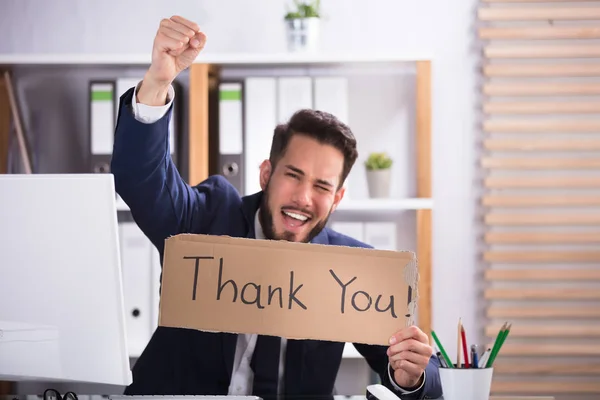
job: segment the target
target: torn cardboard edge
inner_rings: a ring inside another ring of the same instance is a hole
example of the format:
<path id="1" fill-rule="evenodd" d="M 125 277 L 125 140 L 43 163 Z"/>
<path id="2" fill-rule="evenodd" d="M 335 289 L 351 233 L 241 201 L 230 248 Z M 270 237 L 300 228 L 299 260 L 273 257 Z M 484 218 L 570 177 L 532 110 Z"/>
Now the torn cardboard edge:
<path id="1" fill-rule="evenodd" d="M 410 251 L 394 251 L 355 247 L 184 233 L 165 239 L 162 291 L 159 314 L 159 325 L 213 332 L 261 334 L 286 337 L 290 339 L 308 339 L 385 345 L 389 336 L 406 326 L 413 325 L 418 302 L 418 283 L 419 275 L 415 253 Z M 287 268 L 296 273 L 296 285 L 301 282 L 297 288 L 290 282 L 289 307 L 271 308 L 271 291 L 267 303 L 263 298 L 267 288 L 285 292 L 284 277 Z M 391 306 L 398 314 L 395 320 L 382 318 L 381 312 L 365 317 L 380 305 L 381 295 L 374 294 L 382 286 Z M 344 283 L 348 288 L 356 279 L 368 287 L 355 291 L 351 300 L 344 299 Z M 196 275 L 199 296 L 192 301 L 184 295 Z M 300 290 L 307 308 L 293 308 L 293 289 Z M 223 289 L 233 296 L 233 301 L 224 302 L 218 297 L 218 283 L 231 285 Z M 341 288 L 342 292 L 342 314 L 333 312 L 338 299 L 328 293 Z M 203 267 L 194 269 L 188 258 L 201 255 L 205 258 Z M 333 269 L 355 279 L 334 282 Z M 353 306 L 356 313 L 344 312 L 344 301 Z M 393 308 L 401 298 L 407 299 L 398 303 L 401 307 Z M 264 308 L 252 307 L 252 303 L 260 305 Z M 271 278 L 280 285 L 272 285 Z M 264 251 L 272 252 L 266 258 Z"/>
<path id="2" fill-rule="evenodd" d="M 172 236 L 165 239 L 165 250 L 167 244 L 172 241 L 186 241 L 227 245 L 246 246 L 268 248 L 275 246 L 277 249 L 303 251 L 310 249 L 311 252 L 340 253 L 354 253 L 361 256 L 365 251 L 374 252 L 368 256 L 375 257 L 390 257 L 399 259 L 416 260 L 415 252 L 409 251 L 399 251 L 383 250 L 351 246 L 297 242 L 277 240 L 246 238 L 236 237 L 225 235 L 212 235 L 184 233 Z"/>

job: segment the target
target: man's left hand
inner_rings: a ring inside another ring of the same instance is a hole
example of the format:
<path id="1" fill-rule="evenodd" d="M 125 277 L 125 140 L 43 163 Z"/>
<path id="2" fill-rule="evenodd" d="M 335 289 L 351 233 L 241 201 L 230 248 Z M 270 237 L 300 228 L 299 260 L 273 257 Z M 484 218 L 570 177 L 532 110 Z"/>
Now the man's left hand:
<path id="1" fill-rule="evenodd" d="M 433 353 L 433 349 L 430 345 L 428 336 L 416 326 L 412 326 L 402 329 L 390 338 L 390 346 L 387 352 L 389 361 L 391 366 L 394 371 L 394 379 L 397 385 L 406 389 L 416 388 L 421 385 L 424 372 Z"/>

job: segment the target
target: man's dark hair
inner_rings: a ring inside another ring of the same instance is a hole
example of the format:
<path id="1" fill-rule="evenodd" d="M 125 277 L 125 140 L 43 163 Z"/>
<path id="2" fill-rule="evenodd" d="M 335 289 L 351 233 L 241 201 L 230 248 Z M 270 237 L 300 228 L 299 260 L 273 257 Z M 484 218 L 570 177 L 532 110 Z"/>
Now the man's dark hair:
<path id="1" fill-rule="evenodd" d="M 330 145 L 339 150 L 344 155 L 344 165 L 340 180 L 339 188 L 343 185 L 358 156 L 356 145 L 356 140 L 350 128 L 330 113 L 309 109 L 302 109 L 293 114 L 289 121 L 284 124 L 280 124 L 275 128 L 272 143 L 270 155 L 270 161 L 274 169 L 277 163 L 284 155 L 288 145 L 293 135 L 303 135 L 315 139 L 320 143 Z"/>

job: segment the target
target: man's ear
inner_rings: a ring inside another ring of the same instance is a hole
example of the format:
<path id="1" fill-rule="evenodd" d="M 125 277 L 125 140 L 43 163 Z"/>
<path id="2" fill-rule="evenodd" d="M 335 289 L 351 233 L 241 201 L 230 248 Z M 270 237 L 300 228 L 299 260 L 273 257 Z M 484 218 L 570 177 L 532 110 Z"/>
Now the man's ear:
<path id="1" fill-rule="evenodd" d="M 269 160 L 265 160 L 261 163 L 260 168 L 260 178 L 259 176 L 260 184 L 262 190 L 265 190 L 271 176 L 272 171 L 272 167 L 270 162 Z"/>
<path id="2" fill-rule="evenodd" d="M 345 186 L 344 186 L 339 189 L 336 192 L 334 196 L 334 201 L 333 203 L 331 212 L 334 212 L 336 209 L 341 200 L 342 200 L 346 190 Z"/>

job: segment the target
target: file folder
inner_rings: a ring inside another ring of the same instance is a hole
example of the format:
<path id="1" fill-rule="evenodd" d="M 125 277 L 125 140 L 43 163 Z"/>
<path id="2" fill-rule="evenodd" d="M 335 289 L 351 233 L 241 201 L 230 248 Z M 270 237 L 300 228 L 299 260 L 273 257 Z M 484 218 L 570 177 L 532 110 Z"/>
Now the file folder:
<path id="1" fill-rule="evenodd" d="M 113 148 L 114 138 L 115 114 L 115 85 L 113 81 L 91 81 L 89 86 L 90 122 L 90 147 L 91 171 L 99 173 L 106 173 L 110 172 L 110 162 Z"/>
<path id="2" fill-rule="evenodd" d="M 324 77 L 314 77 L 314 108 L 320 110 L 331 113 L 343 123 L 350 124 L 349 117 L 348 79 L 345 77 L 333 77 L 328 76 Z"/>
<path id="3" fill-rule="evenodd" d="M 156 315 L 154 309 L 154 299 L 152 292 L 155 287 L 153 262 L 154 254 L 154 248 L 149 240 L 143 233 L 135 222 L 121 222 L 119 226 L 120 246 L 122 263 L 123 285 L 128 346 L 130 357 L 136 357 L 140 355 L 149 341 L 156 325 L 155 321 Z"/>
<path id="4" fill-rule="evenodd" d="M 337 232 L 351 237 L 357 240 L 361 241 L 365 241 L 364 234 L 365 236 L 365 230 L 364 223 L 360 222 L 339 221 L 335 221 L 330 223 L 331 229 Z"/>
<path id="5" fill-rule="evenodd" d="M 97 173 L 110 173 L 110 164 L 112 156 L 116 116 L 115 104 L 118 104 L 115 88 L 115 81 L 103 80 L 101 81 L 91 81 L 89 87 L 89 102 L 90 112 L 89 116 L 90 124 L 90 149 L 91 171 Z M 115 193 L 117 204 L 118 211 L 127 211 L 129 208 L 120 197 Z"/>
<path id="6" fill-rule="evenodd" d="M 324 111 L 330 113 L 336 117 L 342 122 L 350 125 L 349 116 L 349 85 L 347 77 L 328 76 L 314 77 L 314 109 Z M 350 179 L 347 179 L 344 184 L 346 191 L 342 202 L 347 202 L 350 198 L 349 187 L 348 183 Z"/>
<path id="7" fill-rule="evenodd" d="M 364 241 L 379 250 L 386 250 L 397 251 L 397 224 L 393 222 L 366 222 L 364 228 Z"/>
<path id="8" fill-rule="evenodd" d="M 242 96 L 243 90 L 243 82 L 221 82 L 219 85 L 219 107 L 218 111 L 219 119 L 219 173 L 223 175 L 238 191 L 242 195 L 244 192 L 244 170 L 243 151 L 244 146 L 243 139 L 244 135 L 243 106 Z"/>
<path id="9" fill-rule="evenodd" d="M 244 89 L 244 115 L 245 125 L 244 156 L 244 194 L 252 194 L 261 190 L 259 178 L 260 164 L 269 157 L 273 134 L 277 121 L 277 79 L 272 77 L 250 77 L 245 80 Z"/>
<path id="10" fill-rule="evenodd" d="M 151 259 L 152 263 L 151 270 L 151 284 L 150 288 L 151 310 L 151 315 L 150 328 L 151 332 L 154 332 L 158 326 L 160 305 L 160 298 L 162 270 L 160 256 L 157 249 L 152 245 L 152 252 Z"/>
<path id="11" fill-rule="evenodd" d="M 301 109 L 313 109 L 312 77 L 299 77 L 282 77 L 278 79 L 278 112 L 277 119 L 279 123 L 287 122 L 295 112 Z"/>

